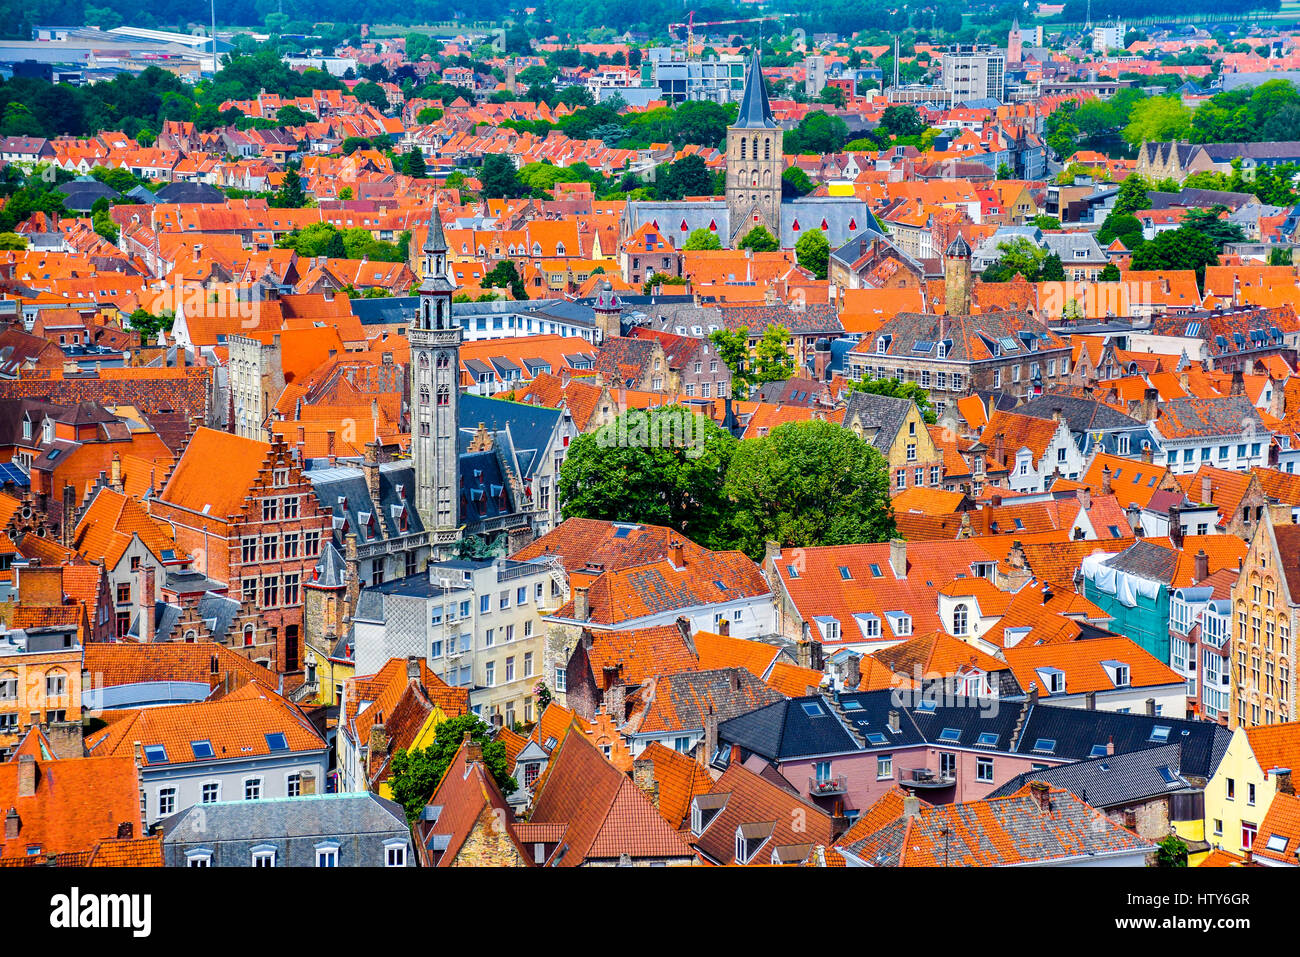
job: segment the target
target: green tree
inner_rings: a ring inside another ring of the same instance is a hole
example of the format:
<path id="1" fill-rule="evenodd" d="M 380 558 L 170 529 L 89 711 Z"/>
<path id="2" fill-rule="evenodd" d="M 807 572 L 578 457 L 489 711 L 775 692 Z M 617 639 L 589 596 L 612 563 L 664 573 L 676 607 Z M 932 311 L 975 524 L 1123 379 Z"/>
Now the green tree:
<path id="1" fill-rule="evenodd" d="M 1293 255 L 1291 247 L 1278 247 L 1270 250 L 1269 261 L 1269 265 L 1279 266 L 1289 266 L 1293 264 Z M 5 248 L 3 245 L 3 237 L 0 235 L 0 248 Z"/>
<path id="2" fill-rule="evenodd" d="M 1142 222 L 1131 213 L 1122 213 L 1111 212 L 1096 235 L 1097 242 L 1104 247 L 1117 239 L 1130 251 L 1136 250 L 1144 242 Z"/>
<path id="3" fill-rule="evenodd" d="M 1166 141 L 1186 138 L 1191 130 L 1192 112 L 1176 97 L 1160 96 L 1148 98 L 1134 105 L 1130 113 L 1129 120 L 1123 131 L 1124 139 L 1133 147 L 1149 141 Z"/>
<path id="4" fill-rule="evenodd" d="M 4 232 L 0 234 L 0 250 L 9 251 L 25 250 L 27 247 L 27 242 L 26 238 L 13 232 Z"/>
<path id="5" fill-rule="evenodd" d="M 757 225 L 744 235 L 738 244 L 737 248 L 750 250 L 756 253 L 778 251 L 780 247 L 778 241 L 764 225 Z"/>
<path id="6" fill-rule="evenodd" d="M 880 127 L 893 136 L 919 136 L 926 128 L 925 122 L 915 107 L 904 105 L 896 105 L 885 108 L 881 116 Z"/>
<path id="7" fill-rule="evenodd" d="M 127 317 L 127 324 L 134 330 L 140 333 L 143 339 L 153 340 L 160 331 L 170 331 L 174 318 L 173 313 L 165 312 L 158 315 L 152 314 L 142 308 L 138 308 Z"/>
<path id="8" fill-rule="evenodd" d="M 119 231 L 107 208 L 102 208 L 92 213 L 92 227 L 97 234 L 110 243 L 116 244 L 119 237 Z"/>
<path id="9" fill-rule="evenodd" d="M 317 117 L 291 104 L 288 104 L 279 108 L 276 115 L 276 124 L 281 127 L 294 126 L 300 126 L 310 122 L 316 122 Z"/>
<path id="10" fill-rule="evenodd" d="M 783 150 L 788 154 L 838 152 L 850 137 L 848 127 L 842 118 L 820 111 L 809 112 L 783 139 Z"/>
<path id="11" fill-rule="evenodd" d="M 491 738 L 491 730 L 477 715 L 467 714 L 450 718 L 436 726 L 434 742 L 428 748 L 412 751 L 400 748 L 392 757 L 390 785 L 394 799 L 404 806 L 409 823 L 415 821 L 443 778 L 468 733 L 472 742 L 481 746 L 484 764 L 503 793 L 507 796 L 517 790 L 517 784 L 509 773 L 504 742 Z"/>
<path id="12" fill-rule="evenodd" d="M 998 164 L 995 173 L 995 180 L 1009 180 L 1014 178 L 1014 171 L 1011 166 L 1004 162 Z"/>
<path id="13" fill-rule="evenodd" d="M 508 288 L 513 299 L 517 301 L 523 301 L 529 298 L 522 279 L 513 261 L 508 259 L 503 259 L 485 274 L 482 283 L 483 288 Z"/>
<path id="14" fill-rule="evenodd" d="M 759 383 L 785 380 L 793 375 L 795 367 L 794 358 L 789 354 L 788 343 L 791 337 L 790 330 L 779 322 L 766 327 L 759 338 L 755 351 L 755 359 L 753 375 L 754 380 Z"/>
<path id="15" fill-rule="evenodd" d="M 806 172 L 797 166 L 792 165 L 785 170 L 782 175 L 782 184 L 783 196 L 794 197 L 806 195 L 814 191 L 816 185 L 811 179 Z"/>
<path id="16" fill-rule="evenodd" d="M 275 208 L 304 208 L 307 204 L 307 199 L 297 167 L 289 166 L 279 188 L 268 204 Z"/>
<path id="17" fill-rule="evenodd" d="M 848 97 L 845 91 L 841 87 L 828 85 L 824 87 L 818 96 L 818 101 L 839 108 L 844 108 L 847 104 Z"/>
<path id="18" fill-rule="evenodd" d="M 1158 233 L 1153 240 L 1145 243 L 1133 254 L 1131 265 L 1134 270 L 1196 270 L 1198 282 L 1203 282 L 1206 265 L 1218 265 L 1218 251 L 1212 239 L 1192 226 L 1184 225 L 1175 230 L 1168 230 Z"/>
<path id="19" fill-rule="evenodd" d="M 716 250 L 721 249 L 721 244 L 716 234 L 704 226 L 691 231 L 683 247 L 685 251 L 708 250 Z"/>
<path id="20" fill-rule="evenodd" d="M 927 423 L 933 424 L 936 420 L 936 413 L 928 390 L 914 382 L 907 382 L 894 378 L 866 378 L 853 383 L 851 387 L 851 391 L 868 393 L 899 398 L 909 399 L 915 404 Z"/>
<path id="21" fill-rule="evenodd" d="M 615 521 L 645 522 L 668 526 L 708 547 L 729 547 L 732 506 L 723 491 L 724 477 L 737 443 L 731 435 L 707 417 L 678 405 L 648 410 L 629 410 L 601 428 L 574 439 L 559 473 L 558 493 L 563 518 L 579 517 Z"/>
<path id="22" fill-rule="evenodd" d="M 1029 224 L 1041 230 L 1046 231 L 1060 230 L 1062 228 L 1060 221 L 1057 217 L 1045 214 L 1040 214 L 1032 219 Z"/>
<path id="23" fill-rule="evenodd" d="M 780 425 L 763 438 L 746 440 L 737 446 L 726 475 L 725 492 L 736 505 L 733 521 L 738 546 L 756 560 L 762 556 L 768 540 L 795 547 L 887 541 L 896 531 L 889 499 L 889 472 L 886 460 L 876 449 L 847 429 L 821 419 Z"/>
<path id="24" fill-rule="evenodd" d="M 1066 276 L 1062 262 L 1058 254 L 1053 252 L 1047 254 L 1043 259 L 1038 272 L 1037 281 L 1044 282 L 1065 282 Z"/>
<path id="25" fill-rule="evenodd" d="M 427 167 L 422 150 L 417 146 L 408 151 L 405 155 L 403 166 L 403 172 L 413 178 L 422 179 L 427 177 Z"/>
<path id="26" fill-rule="evenodd" d="M 1156 867 L 1163 868 L 1184 868 L 1188 866 L 1188 845 L 1176 834 L 1171 834 L 1157 843 Z"/>
<path id="27" fill-rule="evenodd" d="M 1001 254 L 999 259 L 989 264 L 981 275 L 983 282 L 1003 282 L 1010 281 L 1018 275 L 1031 282 L 1037 281 L 1044 261 L 1047 255 L 1046 251 L 1024 236 L 1018 236 L 1011 240 L 998 243 L 998 249 Z"/>
<path id="28" fill-rule="evenodd" d="M 656 180 L 655 193 L 656 199 L 675 201 L 688 196 L 713 195 L 713 176 L 702 158 L 697 155 L 690 155 L 666 166 Z"/>
<path id="29" fill-rule="evenodd" d="M 1112 262 L 1108 262 L 1098 274 L 1098 281 L 1103 282 L 1118 282 L 1121 278 L 1121 273 L 1117 266 Z"/>
<path id="30" fill-rule="evenodd" d="M 484 157 L 479 176 L 482 186 L 482 194 L 483 198 L 504 199 L 518 198 L 526 194 L 527 189 L 519 179 L 517 170 L 512 160 L 504 154 L 489 154 Z"/>
<path id="31" fill-rule="evenodd" d="M 799 265 L 808 270 L 819 280 L 827 278 L 829 260 L 830 244 L 824 233 L 820 229 L 808 230 L 796 241 L 795 248 L 796 258 Z"/>
<path id="32" fill-rule="evenodd" d="M 432 107 L 426 107 L 421 109 L 417 112 L 416 119 L 417 124 L 422 125 L 426 125 L 434 123 L 444 115 L 444 111 L 438 108 Z"/>
<path id="33" fill-rule="evenodd" d="M 1242 242 L 1246 239 L 1242 225 L 1222 219 L 1222 214 L 1227 211 L 1227 206 L 1217 205 L 1208 209 L 1189 209 L 1184 218 L 1183 224 L 1201 233 L 1210 239 L 1220 252 L 1226 244 L 1232 242 Z"/>

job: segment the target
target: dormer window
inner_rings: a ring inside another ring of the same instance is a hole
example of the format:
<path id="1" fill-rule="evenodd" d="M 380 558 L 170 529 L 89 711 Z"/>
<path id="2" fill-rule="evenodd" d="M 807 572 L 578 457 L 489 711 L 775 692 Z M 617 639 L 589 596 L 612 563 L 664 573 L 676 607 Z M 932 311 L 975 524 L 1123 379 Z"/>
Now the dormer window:
<path id="1" fill-rule="evenodd" d="M 725 806 L 728 794 L 703 794 L 695 797 L 692 802 L 691 809 L 691 825 L 692 833 L 698 837 L 705 831 Z"/>
<path id="2" fill-rule="evenodd" d="M 1061 669 L 1047 667 L 1036 670 L 1043 683 L 1044 690 L 1049 694 L 1063 694 L 1065 690 L 1065 674 Z"/>
<path id="3" fill-rule="evenodd" d="M 736 830 L 735 864 L 746 864 L 750 862 L 771 836 L 774 828 L 773 824 L 769 822 L 742 824 Z"/>
<path id="4" fill-rule="evenodd" d="M 1131 678 L 1129 666 L 1125 663 L 1117 661 L 1105 661 L 1101 663 L 1106 670 L 1114 686 L 1117 688 L 1129 687 Z"/>

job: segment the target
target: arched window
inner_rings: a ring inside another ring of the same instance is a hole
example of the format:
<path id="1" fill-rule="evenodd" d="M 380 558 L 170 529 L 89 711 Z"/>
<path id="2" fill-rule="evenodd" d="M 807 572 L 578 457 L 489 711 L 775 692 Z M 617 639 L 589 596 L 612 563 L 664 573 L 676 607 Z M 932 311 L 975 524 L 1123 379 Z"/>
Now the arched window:
<path id="1" fill-rule="evenodd" d="M 772 142 L 770 137 L 765 140 L 764 147 L 764 160 L 771 160 L 771 152 Z"/>
<path id="2" fill-rule="evenodd" d="M 968 634 L 968 609 L 967 604 L 963 603 L 958 605 L 954 608 L 953 619 L 954 625 L 953 634 L 959 636 Z"/>
<path id="3" fill-rule="evenodd" d="M 742 138 L 740 144 L 740 159 L 746 159 L 746 155 L 747 141 Z"/>
<path id="4" fill-rule="evenodd" d="M 443 385 L 438 387 L 437 394 L 437 404 L 440 406 L 445 406 L 449 404 L 449 390 L 447 386 Z"/>
<path id="5" fill-rule="evenodd" d="M 450 363 L 449 353 L 441 352 L 437 354 L 436 364 L 438 369 L 445 369 L 449 367 Z"/>

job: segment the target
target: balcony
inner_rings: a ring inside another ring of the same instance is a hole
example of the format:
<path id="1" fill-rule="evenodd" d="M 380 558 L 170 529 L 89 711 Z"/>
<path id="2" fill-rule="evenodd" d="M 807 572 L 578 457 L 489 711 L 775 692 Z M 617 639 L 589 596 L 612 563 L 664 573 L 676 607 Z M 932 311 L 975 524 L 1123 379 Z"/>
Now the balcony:
<path id="1" fill-rule="evenodd" d="M 930 768 L 915 768 L 911 769 L 901 769 L 899 783 L 905 787 L 926 788 L 942 788 L 954 786 L 956 782 L 955 774 L 950 773 L 945 774 Z"/>
<path id="2" fill-rule="evenodd" d="M 847 791 L 847 782 L 844 774 L 825 779 L 809 778 L 808 787 L 810 795 L 814 797 L 841 795 Z"/>

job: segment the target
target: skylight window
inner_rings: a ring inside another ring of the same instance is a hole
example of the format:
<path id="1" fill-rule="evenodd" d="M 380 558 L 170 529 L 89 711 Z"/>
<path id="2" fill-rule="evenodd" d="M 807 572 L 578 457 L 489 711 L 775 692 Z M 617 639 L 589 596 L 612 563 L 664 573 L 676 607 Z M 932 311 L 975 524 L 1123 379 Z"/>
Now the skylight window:
<path id="1" fill-rule="evenodd" d="M 169 762 L 166 750 L 163 745 L 149 745 L 144 747 L 144 753 L 146 761 L 151 764 L 165 763 Z"/>
<path id="2" fill-rule="evenodd" d="M 1287 837 L 1279 834 L 1272 834 L 1267 843 L 1267 849 L 1272 852 L 1279 853 L 1285 852 L 1287 844 Z"/>
<path id="3" fill-rule="evenodd" d="M 1056 740 L 1047 738 L 1038 738 L 1034 745 L 1033 750 L 1038 752 L 1053 753 L 1056 747 Z"/>
<path id="4" fill-rule="evenodd" d="M 195 741 L 191 742 L 191 746 L 195 759 L 201 759 L 212 758 L 214 754 L 213 748 L 209 740 L 203 740 L 201 741 Z"/>
<path id="5" fill-rule="evenodd" d="M 288 746 L 286 737 L 282 732 L 267 733 L 265 736 L 268 747 L 271 751 L 279 751 L 288 750 Z"/>
<path id="6" fill-rule="evenodd" d="M 802 702 L 802 708 L 807 716 L 814 717 L 823 716 L 824 712 L 820 704 L 814 701 Z"/>
<path id="7" fill-rule="evenodd" d="M 1108 752 L 1107 745 L 1101 744 L 1097 744 L 1092 747 L 1089 756 L 1093 758 L 1107 755 Z"/>
<path id="8" fill-rule="evenodd" d="M 873 577 L 882 577 L 882 573 L 879 564 L 872 563 L 869 567 Z"/>
<path id="9" fill-rule="evenodd" d="M 845 566 L 838 566 L 839 573 L 842 580 L 852 580 L 852 575 L 849 569 Z"/>
<path id="10" fill-rule="evenodd" d="M 1149 740 L 1153 742 L 1166 742 L 1169 737 L 1171 729 L 1167 726 L 1157 726 L 1152 728 L 1150 735 Z"/>
<path id="11" fill-rule="evenodd" d="M 887 738 L 882 732 L 870 732 L 865 736 L 870 744 L 880 746 L 887 744 Z"/>
<path id="12" fill-rule="evenodd" d="M 799 572 L 797 566 L 793 565 L 787 565 L 787 571 L 790 577 L 796 579 L 800 577 Z"/>
<path id="13" fill-rule="evenodd" d="M 938 740 L 942 742 L 947 742 L 954 743 L 960 741 L 961 734 L 960 729 L 945 727 L 940 734 Z"/>
<path id="14" fill-rule="evenodd" d="M 998 734 L 991 732 L 983 732 L 978 736 L 977 745 L 988 747 L 996 746 L 998 742 Z"/>

